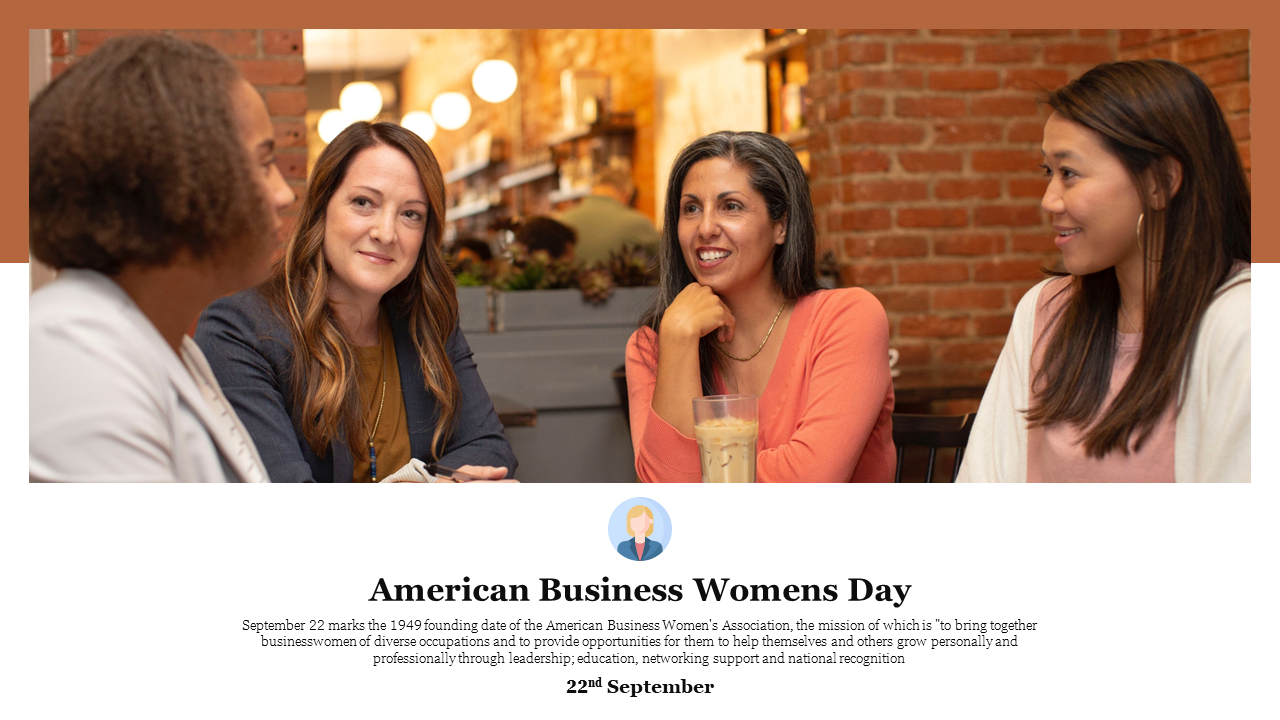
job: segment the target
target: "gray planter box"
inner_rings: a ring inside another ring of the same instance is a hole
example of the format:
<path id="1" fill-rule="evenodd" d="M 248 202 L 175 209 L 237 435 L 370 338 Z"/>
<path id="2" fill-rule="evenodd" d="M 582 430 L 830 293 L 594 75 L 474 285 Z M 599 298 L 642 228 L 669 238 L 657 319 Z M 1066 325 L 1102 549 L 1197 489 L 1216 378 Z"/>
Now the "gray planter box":
<path id="1" fill-rule="evenodd" d="M 457 295 L 460 326 L 464 334 L 483 333 L 490 332 L 491 328 L 490 320 L 492 303 L 489 287 L 457 287 Z"/>
<path id="2" fill-rule="evenodd" d="M 586 303 L 578 289 L 492 293 L 495 332 L 467 336 L 487 391 L 539 410 L 538 426 L 507 428 L 507 435 L 521 464 L 518 476 L 524 482 L 635 482 L 631 444 L 611 372 L 624 362 L 626 342 L 656 295 L 657 288 L 619 288 L 603 306 Z"/>
<path id="3" fill-rule="evenodd" d="M 606 304 L 594 305 L 584 300 L 579 289 L 526 291 L 520 292 L 494 292 L 495 327 L 497 331 L 583 328 L 600 327 L 626 327 L 635 328 L 640 317 L 653 301 L 658 288 L 646 287 L 642 288 L 617 288 Z"/>
<path id="4" fill-rule="evenodd" d="M 514 331 L 471 335 L 468 340 L 481 377 L 488 391 L 541 411 L 551 409 L 618 407 L 619 401 L 611 372 L 624 362 L 626 344 L 634 329 L 626 327 Z"/>

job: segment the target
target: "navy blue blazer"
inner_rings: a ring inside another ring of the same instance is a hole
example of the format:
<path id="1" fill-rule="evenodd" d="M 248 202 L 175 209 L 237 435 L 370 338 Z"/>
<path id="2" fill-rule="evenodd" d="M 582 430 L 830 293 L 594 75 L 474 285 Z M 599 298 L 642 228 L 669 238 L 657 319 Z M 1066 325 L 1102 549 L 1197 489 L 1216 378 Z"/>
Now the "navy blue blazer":
<path id="1" fill-rule="evenodd" d="M 647 537 L 643 545 L 644 557 L 638 557 L 635 538 L 634 537 L 619 544 L 618 551 L 621 555 L 629 559 L 638 561 L 651 559 L 659 555 L 663 549 L 661 544 L 657 541 Z"/>
<path id="2" fill-rule="evenodd" d="M 294 416 L 291 370 L 293 345 L 287 327 L 256 288 L 214 301 L 205 311 L 198 322 L 195 340 L 205 355 L 223 391 L 250 434 L 262 458 L 272 482 L 351 482 L 354 462 L 342 431 L 323 456 L 318 456 L 303 439 Z M 462 465 L 503 466 L 514 477 L 516 461 L 460 328 L 450 335 L 446 349 L 460 387 L 461 402 L 453 435 L 446 439 L 439 464 L 455 468 Z M 431 441 L 438 417 L 437 400 L 428 392 L 406 321 L 392 313 L 391 324 L 407 419 L 412 457 L 431 462 Z M 386 468 L 387 475 L 399 468 Z"/>

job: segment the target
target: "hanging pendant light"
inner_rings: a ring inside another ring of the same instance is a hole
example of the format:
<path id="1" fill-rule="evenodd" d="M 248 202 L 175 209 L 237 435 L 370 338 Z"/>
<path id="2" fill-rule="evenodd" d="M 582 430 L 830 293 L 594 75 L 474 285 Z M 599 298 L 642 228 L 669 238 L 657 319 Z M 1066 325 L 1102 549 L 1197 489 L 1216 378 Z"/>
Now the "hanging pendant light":
<path id="1" fill-rule="evenodd" d="M 499 103 L 509 98 L 514 92 L 518 84 L 517 73 L 511 64 L 504 60 L 487 60 L 480 63 L 474 71 L 472 81 L 475 92 L 482 99 L 492 103 Z"/>
<path id="2" fill-rule="evenodd" d="M 423 111 L 412 111 L 404 115 L 401 121 L 401 125 L 421 137 L 424 142 L 429 142 L 435 137 L 437 130 L 437 125 L 430 113 Z"/>
<path id="3" fill-rule="evenodd" d="M 339 109 L 329 109 L 322 114 L 318 122 L 318 132 L 322 140 L 328 145 L 343 130 L 355 120 Z"/>
<path id="4" fill-rule="evenodd" d="M 462 128 L 469 120 L 471 113 L 470 103 L 466 96 L 457 92 L 445 92 L 437 96 L 433 101 L 431 107 L 431 114 L 439 127 L 449 130 L 456 130 Z"/>
<path id="5" fill-rule="evenodd" d="M 356 120 L 373 120 L 380 114 L 383 104 L 382 95 L 377 86 L 370 82 L 364 81 L 359 81 L 346 84 L 339 97 L 339 106 L 346 115 Z"/>

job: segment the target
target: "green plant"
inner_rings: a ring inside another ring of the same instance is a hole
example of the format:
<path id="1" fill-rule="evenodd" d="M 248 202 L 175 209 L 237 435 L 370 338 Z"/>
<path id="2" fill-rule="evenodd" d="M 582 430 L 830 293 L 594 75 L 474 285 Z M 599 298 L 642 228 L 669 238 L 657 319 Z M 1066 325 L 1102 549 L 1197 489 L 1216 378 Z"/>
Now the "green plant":
<path id="1" fill-rule="evenodd" d="M 538 289 L 546 269 L 540 264 L 532 263 L 522 267 L 513 266 L 495 278 L 492 284 L 495 288 L 505 291 L 518 291 Z"/>
<path id="2" fill-rule="evenodd" d="M 465 259 L 458 261 L 451 259 L 449 261 L 450 269 L 454 275 L 457 285 L 461 287 L 472 287 L 488 285 L 494 276 L 491 269 L 486 263 Z"/>
<path id="3" fill-rule="evenodd" d="M 463 271 L 455 275 L 456 284 L 460 287 L 482 287 L 488 284 L 487 280 L 479 275 L 467 271 Z"/>
<path id="4" fill-rule="evenodd" d="M 508 260 L 488 284 L 499 290 L 510 292 L 529 290 L 580 288 L 585 301 L 595 304 L 603 303 L 611 297 L 615 287 L 637 287 L 656 284 L 656 262 L 650 250 L 638 245 L 627 245 L 612 253 L 607 264 L 599 262 L 588 265 L 583 263 L 552 259 L 545 251 L 528 252 L 522 245 L 516 244 L 510 247 Z"/>
<path id="5" fill-rule="evenodd" d="M 565 289 L 578 287 L 577 276 L 580 270 L 580 263 L 558 260 L 551 260 L 548 256 L 545 261 L 542 282 L 538 289 Z"/>
<path id="6" fill-rule="evenodd" d="M 657 259 L 650 249 L 641 245 L 628 243 L 609 253 L 608 268 L 614 282 L 618 287 L 643 287 L 657 284 Z"/>
<path id="7" fill-rule="evenodd" d="M 608 300 L 614 290 L 614 281 L 609 271 L 604 268 L 600 263 L 590 266 L 579 273 L 577 277 L 578 283 L 582 291 L 584 299 L 593 304 L 601 304 Z"/>

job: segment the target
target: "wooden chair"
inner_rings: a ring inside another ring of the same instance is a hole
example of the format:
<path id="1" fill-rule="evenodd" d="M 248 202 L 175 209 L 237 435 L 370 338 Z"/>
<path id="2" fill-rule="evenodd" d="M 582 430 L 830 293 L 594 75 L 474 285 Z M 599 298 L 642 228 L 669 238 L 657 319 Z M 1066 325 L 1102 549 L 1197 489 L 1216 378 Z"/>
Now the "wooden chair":
<path id="1" fill-rule="evenodd" d="M 956 479 L 974 419 L 974 413 L 956 416 L 947 416 L 903 414 L 892 415 L 893 439 L 897 449 L 897 467 L 895 473 L 895 483 L 901 482 L 901 477 L 905 446 L 929 447 L 929 459 L 925 482 L 932 482 L 935 463 L 938 448 L 957 448 L 951 479 L 952 483 Z"/>
<path id="2" fill-rule="evenodd" d="M 625 363 L 614 369 L 611 374 L 617 392 L 619 397 L 621 410 L 628 429 L 630 431 L 629 401 L 629 397 L 625 371 Z"/>

